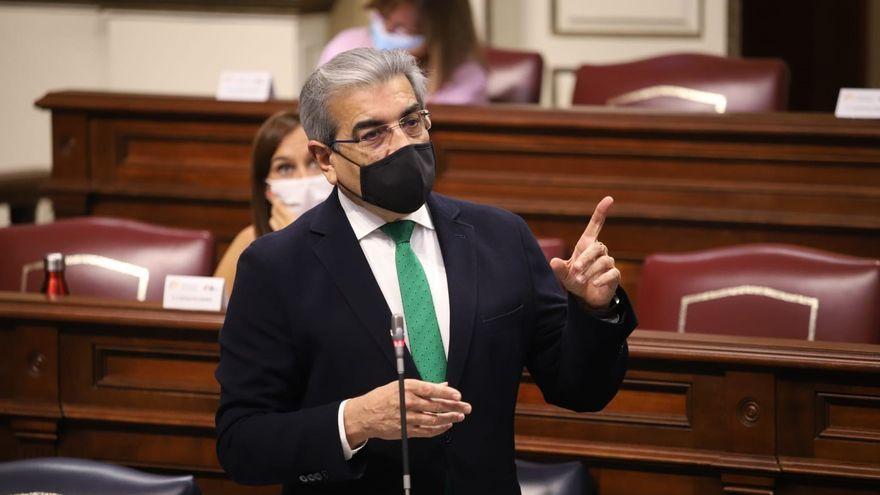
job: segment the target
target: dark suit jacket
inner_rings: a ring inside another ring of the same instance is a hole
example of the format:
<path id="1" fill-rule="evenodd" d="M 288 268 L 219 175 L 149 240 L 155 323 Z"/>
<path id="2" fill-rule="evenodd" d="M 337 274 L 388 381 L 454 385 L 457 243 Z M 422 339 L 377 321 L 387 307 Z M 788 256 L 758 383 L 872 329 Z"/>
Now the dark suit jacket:
<path id="1" fill-rule="evenodd" d="M 390 312 L 334 191 L 327 199 L 287 228 L 258 239 L 242 254 L 220 341 L 222 354 L 216 376 L 222 388 L 217 418 L 217 448 L 220 461 L 233 480 L 247 484 L 284 483 L 286 493 L 401 493 L 400 441 L 372 440 L 349 461 L 344 461 L 337 424 L 339 403 L 397 379 L 390 334 Z M 519 493 L 514 464 L 514 409 L 523 366 L 527 366 L 548 402 L 577 411 L 598 411 L 615 395 L 626 369 L 626 338 L 637 322 L 623 291 L 622 321 L 612 325 L 585 314 L 573 300 L 567 299 L 524 220 L 508 212 L 432 194 L 428 202 L 445 264 L 450 300 L 450 336 L 447 379 L 473 407 L 473 413 L 439 438 L 410 440 L 413 494 L 443 493 L 445 481 L 451 483 L 454 493 Z M 407 376 L 418 379 L 411 357 L 407 354 Z"/>

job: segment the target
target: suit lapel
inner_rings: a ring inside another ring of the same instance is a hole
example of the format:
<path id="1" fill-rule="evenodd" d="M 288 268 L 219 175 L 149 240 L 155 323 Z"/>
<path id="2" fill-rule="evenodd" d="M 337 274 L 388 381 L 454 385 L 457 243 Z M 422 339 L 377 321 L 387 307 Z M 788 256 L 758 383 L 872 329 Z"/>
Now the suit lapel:
<path id="1" fill-rule="evenodd" d="M 450 337 L 447 367 L 447 380 L 452 387 L 457 387 L 463 374 L 474 328 L 477 291 L 476 274 L 477 270 L 473 227 L 457 219 L 459 211 L 456 206 L 441 196 L 432 194 L 429 198 L 428 203 L 438 237 L 446 272 L 449 295 L 450 317 Z"/>
<path id="2" fill-rule="evenodd" d="M 332 279 L 364 327 L 372 337 L 391 366 L 395 368 L 395 359 L 390 334 L 390 310 L 350 225 L 339 201 L 336 188 L 327 200 L 316 208 L 316 216 L 311 227 L 314 239 L 311 247 L 329 273 Z M 410 358 L 407 367 L 412 367 Z"/>

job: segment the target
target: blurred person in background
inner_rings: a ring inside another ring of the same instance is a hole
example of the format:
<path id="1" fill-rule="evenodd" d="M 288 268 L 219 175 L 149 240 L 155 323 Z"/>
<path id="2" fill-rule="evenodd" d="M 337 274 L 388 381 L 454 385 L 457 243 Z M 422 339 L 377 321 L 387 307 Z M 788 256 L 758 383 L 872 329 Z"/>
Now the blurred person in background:
<path id="1" fill-rule="evenodd" d="M 407 51 L 416 57 L 420 66 L 428 76 L 428 102 L 438 104 L 488 104 L 487 85 L 487 73 L 475 30 L 468 0 L 370 0 L 365 4 L 370 11 L 370 26 L 352 28 L 341 32 L 328 43 L 321 54 L 319 65 L 323 65 L 337 54 L 354 48 L 369 47 L 386 50 L 401 49 Z"/>
<path id="2" fill-rule="evenodd" d="M 290 111 L 282 111 L 267 119 L 257 133 L 253 146 L 251 169 L 251 200 L 253 223 L 238 233 L 226 251 L 213 276 L 226 278 L 226 293 L 230 294 L 235 276 L 238 258 L 254 239 L 263 235 L 286 227 L 303 213 L 326 198 L 332 189 L 309 152 L 307 145 L 308 140 L 296 114 Z"/>

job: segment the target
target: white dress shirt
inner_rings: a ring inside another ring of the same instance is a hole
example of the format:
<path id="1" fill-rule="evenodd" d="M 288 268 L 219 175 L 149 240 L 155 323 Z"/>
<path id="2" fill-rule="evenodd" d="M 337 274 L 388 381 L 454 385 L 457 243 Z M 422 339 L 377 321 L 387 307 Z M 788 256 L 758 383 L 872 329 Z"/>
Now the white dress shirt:
<path id="1" fill-rule="evenodd" d="M 377 215 L 356 204 L 340 191 L 338 192 L 340 203 L 392 314 L 404 314 L 403 304 L 400 292 L 395 257 L 396 243 L 380 229 L 386 222 Z M 430 289 L 444 350 L 448 358 L 450 317 L 448 287 L 444 263 L 436 231 L 426 205 L 422 205 L 419 209 L 402 218 L 416 223 L 410 241 L 410 245 L 422 266 Z M 354 450 L 348 445 L 344 427 L 344 409 L 347 401 L 343 401 L 339 407 L 338 416 L 339 433 L 345 459 L 350 459 L 362 446 Z M 405 324 L 405 339 L 409 347 L 408 331 Z"/>

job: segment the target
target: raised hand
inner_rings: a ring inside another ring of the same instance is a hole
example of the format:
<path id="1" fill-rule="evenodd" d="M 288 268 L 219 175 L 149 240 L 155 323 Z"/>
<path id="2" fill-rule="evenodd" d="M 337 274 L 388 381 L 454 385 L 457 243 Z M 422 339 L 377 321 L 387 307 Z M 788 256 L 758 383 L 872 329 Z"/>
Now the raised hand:
<path id="1" fill-rule="evenodd" d="M 270 228 L 274 231 L 277 231 L 282 229 L 291 223 L 297 218 L 296 214 L 290 211 L 284 204 L 278 196 L 271 195 L 271 207 L 269 223 Z"/>
<path id="2" fill-rule="evenodd" d="M 447 431 L 453 424 L 464 420 L 465 416 L 471 412 L 471 405 L 462 401 L 460 392 L 444 383 L 438 384 L 407 378 L 404 382 L 407 417 L 407 432 L 409 437 L 432 437 Z M 354 448 L 371 438 L 388 439 L 400 439 L 400 414 L 398 382 L 394 381 L 350 400 L 345 404 L 344 421 L 346 436 L 350 446 Z"/>
<path id="3" fill-rule="evenodd" d="M 600 311 L 608 307 L 620 282 L 620 271 L 615 267 L 614 260 L 608 253 L 608 248 L 598 238 L 608 213 L 613 203 L 613 198 L 607 195 L 597 205 L 587 227 L 575 246 L 572 256 L 567 260 L 553 258 L 550 263 L 556 277 L 568 291 L 580 298 L 590 308 Z"/>

